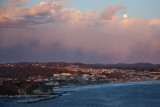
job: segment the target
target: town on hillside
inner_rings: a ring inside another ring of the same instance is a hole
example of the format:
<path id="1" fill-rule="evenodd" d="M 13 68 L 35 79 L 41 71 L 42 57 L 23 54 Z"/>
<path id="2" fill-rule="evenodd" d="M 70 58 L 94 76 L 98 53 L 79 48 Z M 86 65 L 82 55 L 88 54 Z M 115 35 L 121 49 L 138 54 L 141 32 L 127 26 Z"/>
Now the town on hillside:
<path id="1" fill-rule="evenodd" d="M 68 87 L 85 85 L 100 84 L 110 83 L 123 82 L 143 81 L 154 80 L 160 80 L 160 65 L 158 64 L 141 63 L 133 64 L 94 64 L 72 63 L 60 62 L 38 63 L 40 62 L 32 63 L 23 62 L 21 63 L 16 63 L 0 64 L 0 95 L 47 95 L 54 94 L 54 88 L 59 87 Z"/>

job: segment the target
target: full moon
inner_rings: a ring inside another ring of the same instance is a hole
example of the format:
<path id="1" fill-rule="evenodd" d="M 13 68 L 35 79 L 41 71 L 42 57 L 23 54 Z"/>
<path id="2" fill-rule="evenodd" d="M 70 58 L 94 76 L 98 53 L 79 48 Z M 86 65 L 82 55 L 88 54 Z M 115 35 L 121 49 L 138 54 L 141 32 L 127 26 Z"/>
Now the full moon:
<path id="1" fill-rule="evenodd" d="M 123 15 L 123 18 L 128 18 L 128 16 L 125 12 Z"/>

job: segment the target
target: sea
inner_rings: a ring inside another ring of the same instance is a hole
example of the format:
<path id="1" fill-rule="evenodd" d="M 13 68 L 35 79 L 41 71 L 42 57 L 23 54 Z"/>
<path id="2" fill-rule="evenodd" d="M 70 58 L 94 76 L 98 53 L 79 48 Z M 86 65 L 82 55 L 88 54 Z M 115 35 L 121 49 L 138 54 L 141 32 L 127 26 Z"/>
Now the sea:
<path id="1" fill-rule="evenodd" d="M 135 82 L 117 83 L 101 84 L 97 85 L 93 85 L 83 86 L 68 88 L 63 88 L 55 89 L 55 92 L 67 91 L 71 91 L 71 92 L 64 94 L 60 97 L 55 99 L 29 104 L 21 103 L 16 102 L 19 101 L 14 99 L 15 100 L 6 101 L 6 99 L 1 98 L 0 101 L 0 107 L 160 107 L 160 81 L 145 81 L 141 82 Z"/>

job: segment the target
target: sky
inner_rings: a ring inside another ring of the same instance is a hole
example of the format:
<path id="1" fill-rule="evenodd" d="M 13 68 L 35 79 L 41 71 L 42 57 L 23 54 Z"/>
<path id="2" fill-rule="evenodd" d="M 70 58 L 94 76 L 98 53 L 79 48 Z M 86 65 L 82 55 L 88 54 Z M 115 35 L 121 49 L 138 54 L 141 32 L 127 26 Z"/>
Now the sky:
<path id="1" fill-rule="evenodd" d="M 160 0 L 1 0 L 0 3 L 0 63 L 30 62 L 71 62 L 94 63 L 101 63 L 105 64 L 118 63 L 137 63 L 141 62 L 146 63 L 152 63 L 156 64 L 160 63 L 160 13 L 159 15 L 160 6 L 159 8 Z M 124 12 L 129 17 L 123 17 Z"/>

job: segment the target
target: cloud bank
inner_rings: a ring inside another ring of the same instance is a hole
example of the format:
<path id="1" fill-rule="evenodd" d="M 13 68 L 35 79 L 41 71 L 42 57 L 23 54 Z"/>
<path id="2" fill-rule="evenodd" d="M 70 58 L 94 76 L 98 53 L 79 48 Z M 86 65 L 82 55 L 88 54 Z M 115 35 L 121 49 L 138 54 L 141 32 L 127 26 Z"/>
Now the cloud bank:
<path id="1" fill-rule="evenodd" d="M 13 48 L 20 45 L 24 47 L 31 46 L 32 43 L 37 43 L 38 45 L 31 50 L 38 53 L 51 52 L 47 50 L 42 49 L 51 48 L 54 44 L 58 44 L 56 50 L 65 50 L 73 52 L 78 52 L 84 55 L 89 56 L 93 55 L 101 57 L 106 57 L 110 59 L 108 62 L 104 60 L 103 62 L 109 63 L 126 62 L 145 62 L 160 63 L 160 18 L 155 18 L 148 20 L 133 17 L 125 19 L 122 19 L 114 15 L 119 10 L 127 8 L 121 4 L 110 5 L 99 13 L 89 10 L 85 13 L 80 12 L 80 11 L 73 8 L 66 8 L 65 4 L 71 1 L 49 2 L 42 2 L 35 6 L 26 7 L 22 4 L 28 0 L 19 0 L 15 2 L 11 0 L 8 3 L 0 7 L 0 44 L 0 50 Z M 43 51 L 36 51 L 41 50 Z"/>

